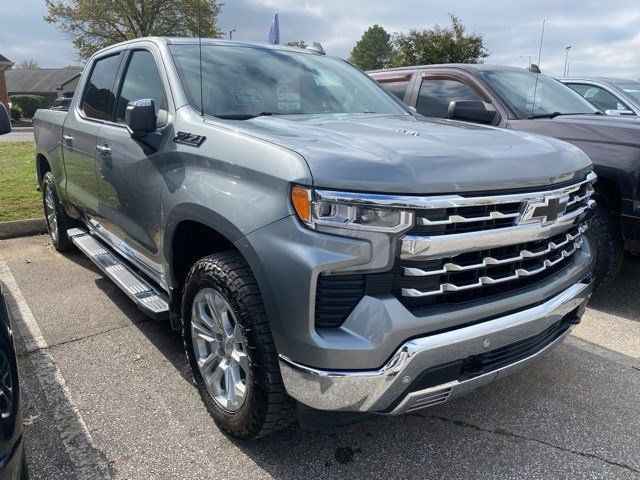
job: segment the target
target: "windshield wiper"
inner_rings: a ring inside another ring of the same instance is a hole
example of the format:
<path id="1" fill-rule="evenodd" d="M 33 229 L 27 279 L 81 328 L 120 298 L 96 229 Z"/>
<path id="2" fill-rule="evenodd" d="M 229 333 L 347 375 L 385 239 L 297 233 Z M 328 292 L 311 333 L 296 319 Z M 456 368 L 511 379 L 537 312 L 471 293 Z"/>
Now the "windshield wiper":
<path id="1" fill-rule="evenodd" d="M 262 116 L 283 115 L 279 112 L 271 112 L 265 111 L 254 114 L 238 114 L 220 115 L 216 115 L 217 118 L 225 119 L 240 120 L 246 120 Z"/>
<path id="2" fill-rule="evenodd" d="M 599 111 L 591 112 L 581 112 L 565 113 L 556 111 L 550 113 L 531 115 L 527 118 L 529 119 L 548 118 L 552 119 L 558 116 L 573 115 L 603 115 L 603 113 Z"/>
<path id="3" fill-rule="evenodd" d="M 551 119 L 563 114 L 561 112 L 555 111 L 557 112 L 553 112 L 541 114 L 537 114 L 529 115 L 528 119 L 530 119 L 549 118 Z"/>

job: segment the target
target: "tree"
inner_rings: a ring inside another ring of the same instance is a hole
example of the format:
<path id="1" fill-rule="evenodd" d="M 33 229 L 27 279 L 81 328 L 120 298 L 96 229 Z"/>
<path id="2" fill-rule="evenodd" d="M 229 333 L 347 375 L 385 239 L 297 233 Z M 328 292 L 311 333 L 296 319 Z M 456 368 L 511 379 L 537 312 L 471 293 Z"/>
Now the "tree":
<path id="1" fill-rule="evenodd" d="M 38 60 L 34 59 L 25 59 L 16 65 L 17 70 L 18 69 L 35 69 L 40 68 Z"/>
<path id="2" fill-rule="evenodd" d="M 431 29 L 411 29 L 408 34 L 400 33 L 394 34 L 393 42 L 394 50 L 390 65 L 394 67 L 448 63 L 479 63 L 490 54 L 484 46 L 483 36 L 476 33 L 465 35 L 465 28 L 457 16 L 450 14 L 451 28 L 443 28 L 437 24 Z"/>
<path id="3" fill-rule="evenodd" d="M 384 68 L 387 64 L 390 58 L 392 52 L 391 37 L 382 26 L 375 24 L 367 29 L 363 34 L 361 38 L 355 45 L 350 55 L 349 60 L 360 69 L 365 70 L 370 70 Z"/>
<path id="4" fill-rule="evenodd" d="M 47 22 L 52 23 L 70 37 L 80 58 L 86 58 L 101 48 L 126 40 L 147 36 L 187 36 L 220 37 L 221 33 L 216 26 L 216 20 L 221 7 L 215 0 L 45 0 L 47 14 L 43 17 Z"/>
<path id="5" fill-rule="evenodd" d="M 300 48 L 305 49 L 309 46 L 308 45 L 304 40 L 296 40 L 298 41 L 294 41 L 286 42 L 285 45 L 287 46 L 296 47 Z"/>

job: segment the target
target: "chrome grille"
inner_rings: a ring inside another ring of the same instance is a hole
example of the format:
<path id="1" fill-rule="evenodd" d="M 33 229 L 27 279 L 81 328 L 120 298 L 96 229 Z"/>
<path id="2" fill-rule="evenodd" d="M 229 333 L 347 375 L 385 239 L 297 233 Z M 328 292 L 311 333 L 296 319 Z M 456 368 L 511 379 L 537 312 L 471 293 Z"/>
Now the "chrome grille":
<path id="1" fill-rule="evenodd" d="M 417 210 L 415 226 L 399 242 L 398 274 L 394 283 L 396 293 L 407 306 L 416 308 L 444 303 L 457 303 L 508 291 L 543 280 L 567 267 L 585 242 L 583 235 L 587 228 L 586 215 L 595 202 L 591 199 L 595 175 L 591 173 L 584 181 L 562 188 L 543 192 L 500 195 L 488 197 L 427 198 L 423 203 L 423 208 Z"/>
<path id="2" fill-rule="evenodd" d="M 523 194 L 519 195 L 507 195 L 503 197 L 479 197 L 475 200 L 470 198 L 452 199 L 450 207 L 445 204 L 440 205 L 434 202 L 434 208 L 428 208 L 417 212 L 415 226 L 411 233 L 417 235 L 426 235 L 433 236 L 505 228 L 516 225 L 524 212 L 525 204 L 541 194 Z M 566 201 L 566 213 L 574 211 L 587 203 L 594 192 L 592 179 L 589 178 L 583 182 L 555 191 L 554 194 Z"/>

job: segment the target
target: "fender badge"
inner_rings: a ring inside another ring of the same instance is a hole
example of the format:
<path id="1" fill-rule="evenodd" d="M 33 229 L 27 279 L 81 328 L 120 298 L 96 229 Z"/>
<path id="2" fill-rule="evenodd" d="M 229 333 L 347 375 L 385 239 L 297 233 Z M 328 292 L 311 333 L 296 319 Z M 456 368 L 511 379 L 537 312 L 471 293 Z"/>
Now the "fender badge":
<path id="1" fill-rule="evenodd" d="M 196 135 L 186 132 L 178 132 L 173 140 L 176 143 L 182 144 L 195 147 L 200 147 L 205 140 L 206 140 L 206 136 Z"/>

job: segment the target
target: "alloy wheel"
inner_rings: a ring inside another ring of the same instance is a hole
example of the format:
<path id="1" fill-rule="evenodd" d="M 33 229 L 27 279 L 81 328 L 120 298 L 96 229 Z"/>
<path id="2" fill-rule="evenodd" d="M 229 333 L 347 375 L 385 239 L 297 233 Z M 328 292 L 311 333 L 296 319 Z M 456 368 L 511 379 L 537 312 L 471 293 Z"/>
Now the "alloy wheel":
<path id="1" fill-rule="evenodd" d="M 45 212 L 47 220 L 49 227 L 49 231 L 52 238 L 54 242 L 58 242 L 58 225 L 55 204 L 52 187 L 47 184 L 45 188 L 45 195 L 44 199 L 45 203 Z"/>
<path id="2" fill-rule="evenodd" d="M 241 408 L 246 398 L 246 386 L 250 377 L 248 362 L 243 336 L 239 325 L 228 302 L 224 298 L 220 292 L 213 288 L 208 287 L 200 290 L 196 295 L 193 302 L 191 316 L 191 332 L 192 346 L 198 368 L 206 386 L 208 392 L 217 404 L 226 411 L 235 412 Z"/>

